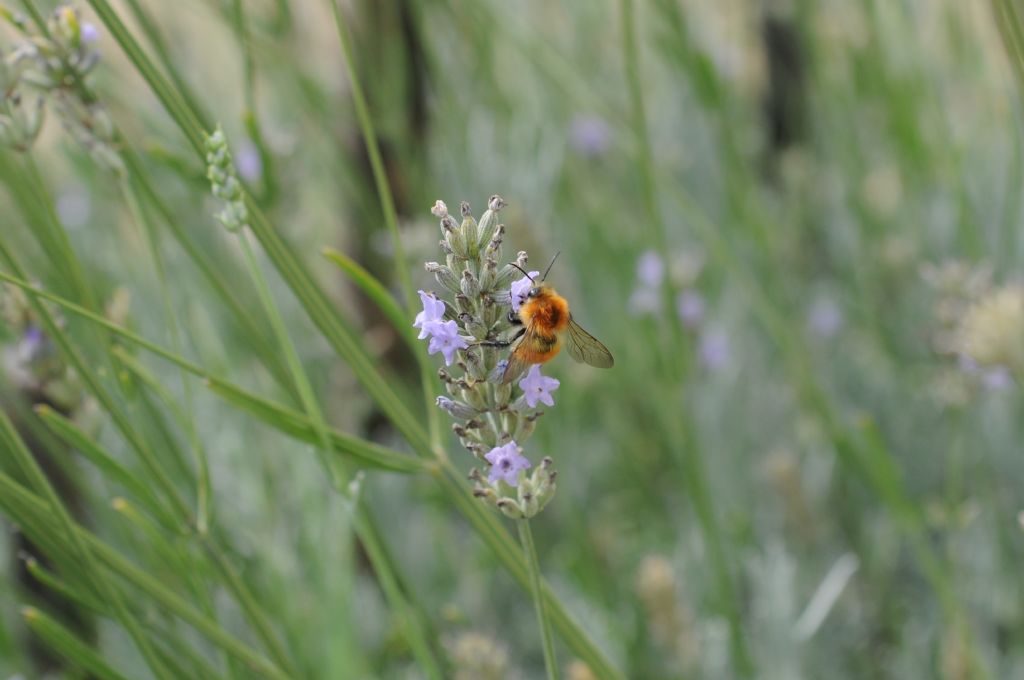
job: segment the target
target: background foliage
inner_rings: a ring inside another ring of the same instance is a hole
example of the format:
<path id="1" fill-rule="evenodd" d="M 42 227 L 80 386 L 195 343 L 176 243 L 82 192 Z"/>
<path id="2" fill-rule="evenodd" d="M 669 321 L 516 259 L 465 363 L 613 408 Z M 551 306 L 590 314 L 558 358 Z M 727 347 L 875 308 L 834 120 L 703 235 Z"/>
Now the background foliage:
<path id="1" fill-rule="evenodd" d="M 27 624 L 74 667 L 105 677 L 540 677 L 544 664 L 522 558 L 504 520 L 469 496 L 465 476 L 471 464 L 420 387 L 420 362 L 376 300 L 321 253 L 328 245 L 364 267 L 404 304 L 403 271 L 417 288 L 437 288 L 419 263 L 439 258 L 433 200 L 469 200 L 479 213 L 493 192 L 505 197 L 506 251 L 528 250 L 535 265 L 562 251 L 550 279 L 571 301 L 575 315 L 616 354 L 616 368 L 605 373 L 559 358 L 549 370 L 563 381 L 526 454 L 556 459 L 560 493 L 532 526 L 553 602 L 558 656 L 570 677 L 1018 677 L 1024 670 L 1019 367 L 980 368 L 951 350 L 945 331 L 959 324 L 983 282 L 1015 283 L 1021 263 L 1020 9 L 1013 0 L 717 2 L 506 3 L 488 0 L 357 1 L 341 6 L 341 34 L 352 40 L 346 61 L 330 2 L 184 0 L 179 3 L 90 0 L 81 15 L 99 28 L 100 63 L 85 82 L 112 120 L 121 175 L 50 117 L 32 151 L 1 154 L 0 271 L 111 319 L 112 328 L 51 299 L 36 309 L 67 320 L 45 328 L 87 394 L 73 421 L 30 407 L 7 370 L 0 448 L 0 512 L 11 540 L 0 545 L 0 675 L 32 675 L 42 653 L 25 643 Z M 216 223 L 201 142 L 220 121 L 250 192 L 253 238 L 233 236 Z M 97 631 L 76 626 L 23 588 L 14 525 L 34 539 L 35 576 L 97 615 Z M 373 169 L 376 139 L 405 258 L 397 256 Z M 76 488 L 50 491 L 30 461 L 41 452 Z M 312 387 L 309 400 L 272 319 L 277 312 Z M 117 329 L 124 327 L 182 359 L 169 361 Z M 361 83 L 370 125 L 360 124 L 353 92 Z M 11 11 L 47 17 L 52 6 L 26 2 Z"/>

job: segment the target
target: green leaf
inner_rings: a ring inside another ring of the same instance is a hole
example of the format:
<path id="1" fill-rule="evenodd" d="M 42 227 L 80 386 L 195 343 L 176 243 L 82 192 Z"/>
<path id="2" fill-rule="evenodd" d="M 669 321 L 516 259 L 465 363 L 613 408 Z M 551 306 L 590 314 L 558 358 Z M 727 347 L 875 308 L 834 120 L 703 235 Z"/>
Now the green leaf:
<path id="1" fill-rule="evenodd" d="M 34 607 L 27 607 L 21 611 L 27 626 L 48 645 L 72 665 L 102 680 L 127 680 L 126 676 L 122 675 L 110 666 L 94 651 L 74 634 L 62 625 Z"/>
<path id="2" fill-rule="evenodd" d="M 210 379 L 207 384 L 210 390 L 234 406 L 251 414 L 264 423 L 278 430 L 303 441 L 316 444 L 319 440 L 316 430 L 308 417 L 296 411 L 254 395 L 224 381 Z M 422 471 L 429 463 L 371 442 L 344 434 L 333 429 L 328 432 L 333 450 L 353 456 L 365 465 L 397 472 L 409 473 Z"/>
<path id="3" fill-rule="evenodd" d="M 100 597 L 109 602 L 116 617 L 129 633 L 150 668 L 158 678 L 167 677 L 166 670 L 154 654 L 150 641 L 141 629 L 141 625 L 127 608 L 116 585 L 106 579 L 106 575 L 98 566 L 91 550 L 76 532 L 74 523 L 56 491 L 20 437 L 4 411 L 0 410 L 0 444 L 12 457 L 35 488 L 46 500 L 50 516 L 54 517 L 61 533 L 65 536 L 71 546 L 78 569 L 84 569 L 90 583 Z"/>
<path id="4" fill-rule="evenodd" d="M 107 479 L 120 485 L 143 504 L 155 516 L 160 518 L 170 526 L 174 524 L 167 511 L 145 483 L 121 463 L 108 451 L 97 443 L 71 420 L 46 405 L 38 405 L 35 409 L 37 414 L 46 426 L 62 440 L 96 466 Z"/>
<path id="5" fill-rule="evenodd" d="M 308 418 L 283 406 L 257 396 L 225 380 L 211 376 L 201 366 L 143 338 L 137 334 L 56 295 L 39 289 L 20 278 L 0 272 L 0 279 L 21 288 L 32 295 L 57 304 L 66 310 L 94 322 L 116 335 L 180 367 L 196 376 L 205 379 L 209 388 L 230 403 L 255 415 L 277 429 L 292 435 L 304 441 L 316 442 L 316 435 Z M 427 463 L 373 443 L 331 429 L 329 434 L 334 450 L 355 457 L 367 466 L 401 472 L 415 472 L 423 469 Z M 123 360 L 126 354 L 114 352 Z"/>
<path id="6" fill-rule="evenodd" d="M 264 677 L 285 680 L 290 677 L 262 655 L 247 646 L 197 610 L 154 577 L 135 566 L 91 533 L 75 525 L 76 535 L 82 539 L 99 562 L 127 585 L 133 586 L 171 614 L 190 625 L 212 643 Z M 43 500 L 23 487 L 6 474 L 0 473 L 0 509 L 22 528 L 27 536 L 36 544 L 53 546 L 58 523 Z"/>
<path id="7" fill-rule="evenodd" d="M 423 356 L 422 345 L 416 340 L 407 314 L 382 283 L 355 261 L 342 252 L 326 246 L 321 252 L 325 257 L 338 266 L 353 283 L 365 294 L 369 297 L 389 321 L 396 332 L 417 358 Z"/>

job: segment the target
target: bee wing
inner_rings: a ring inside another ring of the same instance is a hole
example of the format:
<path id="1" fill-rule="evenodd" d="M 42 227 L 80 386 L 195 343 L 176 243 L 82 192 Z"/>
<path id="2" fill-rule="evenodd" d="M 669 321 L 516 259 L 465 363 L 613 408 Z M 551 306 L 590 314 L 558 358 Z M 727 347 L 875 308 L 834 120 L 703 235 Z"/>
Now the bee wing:
<path id="1" fill-rule="evenodd" d="M 570 316 L 566 338 L 569 354 L 575 360 L 599 368 L 609 368 L 613 366 L 614 360 L 610 352 L 605 346 L 576 323 Z"/>
<path id="2" fill-rule="evenodd" d="M 527 370 L 531 363 L 524 358 L 525 350 L 533 338 L 534 330 L 532 323 L 523 333 L 511 351 L 501 382 L 503 384 L 507 384 L 519 377 Z"/>

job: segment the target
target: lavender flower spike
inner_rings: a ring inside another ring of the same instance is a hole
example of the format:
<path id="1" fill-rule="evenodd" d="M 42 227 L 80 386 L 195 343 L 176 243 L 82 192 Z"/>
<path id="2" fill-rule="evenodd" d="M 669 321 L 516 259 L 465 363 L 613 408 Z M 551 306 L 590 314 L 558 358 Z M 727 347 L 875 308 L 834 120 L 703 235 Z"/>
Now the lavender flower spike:
<path id="1" fill-rule="evenodd" d="M 496 484 L 498 480 L 503 480 L 509 485 L 515 487 L 519 482 L 519 472 L 531 467 L 530 461 L 522 455 L 517 444 L 513 441 L 503 446 L 493 448 L 484 457 L 492 466 L 489 473 L 488 480 L 491 484 Z"/>
<path id="2" fill-rule="evenodd" d="M 559 379 L 542 375 L 539 364 L 533 364 L 523 379 L 519 381 L 519 386 L 524 392 L 524 398 L 529 408 L 536 408 L 538 401 L 548 406 L 554 406 L 554 401 L 551 392 L 558 388 L 560 384 Z"/>

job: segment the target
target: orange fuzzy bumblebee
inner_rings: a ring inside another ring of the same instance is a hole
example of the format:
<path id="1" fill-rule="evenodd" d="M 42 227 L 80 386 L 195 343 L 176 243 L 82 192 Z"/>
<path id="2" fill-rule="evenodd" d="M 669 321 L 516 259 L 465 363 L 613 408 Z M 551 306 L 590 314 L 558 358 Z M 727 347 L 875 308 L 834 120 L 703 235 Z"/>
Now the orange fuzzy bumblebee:
<path id="1" fill-rule="evenodd" d="M 546 363 L 556 356 L 564 343 L 568 348 L 569 354 L 577 361 L 601 368 L 610 368 L 614 362 L 612 355 L 604 345 L 584 330 L 573 320 L 567 301 L 550 286 L 542 282 L 530 289 L 524 302 L 520 305 L 518 317 L 523 327 L 513 348 L 502 378 L 502 383 L 509 383 L 521 374 L 529 365 Z"/>

